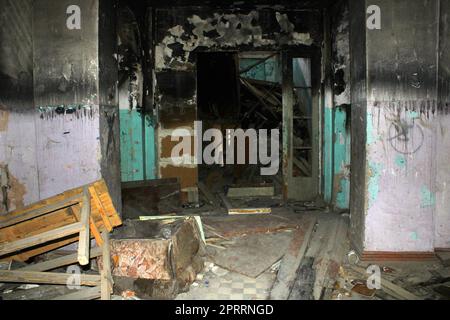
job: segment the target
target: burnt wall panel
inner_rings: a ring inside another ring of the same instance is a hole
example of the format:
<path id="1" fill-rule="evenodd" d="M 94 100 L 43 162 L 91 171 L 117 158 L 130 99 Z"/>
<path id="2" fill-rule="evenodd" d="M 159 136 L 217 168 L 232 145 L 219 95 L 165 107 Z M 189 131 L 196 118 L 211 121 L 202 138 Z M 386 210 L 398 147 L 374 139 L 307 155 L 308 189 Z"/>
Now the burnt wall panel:
<path id="1" fill-rule="evenodd" d="M 119 106 L 118 103 L 117 87 L 118 79 L 118 63 L 116 59 L 117 53 L 117 37 L 116 26 L 117 18 L 116 14 L 117 6 L 117 1 L 113 0 L 100 0 L 99 5 L 99 32 L 98 37 L 99 45 L 99 86 L 100 116 L 99 120 L 101 153 L 101 173 L 107 185 L 117 211 L 121 213 L 121 197 L 120 150 Z"/>
<path id="2" fill-rule="evenodd" d="M 186 69 L 195 64 L 195 54 L 192 54 L 197 50 L 247 50 L 278 49 L 282 47 L 306 45 L 320 45 L 322 40 L 322 23 L 320 11 L 310 10 L 295 10 L 287 11 L 270 9 L 248 10 L 229 10 L 199 7 L 193 8 L 156 9 L 156 35 L 155 64 L 157 69 L 176 68 Z"/>
<path id="3" fill-rule="evenodd" d="M 35 102 L 37 106 L 81 104 L 85 105 L 98 104 L 98 61 L 97 57 L 98 49 L 98 0 L 62 0 L 58 1 L 44 0 L 35 0 L 34 5 L 33 35 L 34 47 L 34 88 Z M 67 29 L 66 21 L 69 16 L 66 11 L 70 5 L 78 5 L 81 12 L 81 29 Z"/>
<path id="4" fill-rule="evenodd" d="M 36 112 L 35 117 L 36 129 L 37 161 L 40 197 L 46 198 L 72 188 L 92 182 L 101 178 L 100 166 L 101 154 L 99 131 L 99 94 L 98 23 L 99 9 L 97 0 L 64 0 L 60 1 L 44 0 L 35 0 L 33 10 L 34 78 L 34 91 Z M 81 29 L 68 29 L 67 24 L 67 8 L 72 5 L 80 7 Z"/>
<path id="5" fill-rule="evenodd" d="M 365 173 L 366 116 L 366 64 L 365 9 L 365 0 L 349 1 L 350 17 L 350 45 L 351 67 L 351 102 L 352 106 L 351 113 L 351 134 L 352 138 L 351 147 L 351 155 L 352 159 L 351 166 L 350 200 L 351 218 L 351 227 L 350 231 L 352 242 L 359 251 L 363 251 L 365 222 L 365 187 L 366 182 L 365 178 L 366 172 Z"/>
<path id="6" fill-rule="evenodd" d="M 33 90 L 32 91 L 33 79 L 33 53 L 32 30 L 32 8 L 33 4 L 31 0 L 1 0 L 0 25 L 0 102 L 3 106 L 3 108 L 12 107 L 18 111 L 24 110 L 32 108 Z M 21 42 L 16 40 L 21 38 Z"/>
<path id="7" fill-rule="evenodd" d="M 35 201 L 39 200 L 39 193 L 36 160 L 36 136 L 33 109 L 33 53 L 32 26 L 33 2 L 29 0 L 0 0 L 0 139 L 0 214 L 16 209 Z"/>
<path id="8" fill-rule="evenodd" d="M 448 167 L 448 159 L 450 159 L 450 140 L 447 133 L 450 132 L 450 69 L 450 1 L 441 1 L 440 6 L 439 59 L 438 82 L 438 109 L 440 112 L 438 129 L 436 133 L 437 137 L 436 147 L 437 153 L 436 159 L 437 163 L 436 201 L 435 228 L 435 248 L 450 248 L 450 210 L 448 202 L 450 198 L 450 173 Z"/>
<path id="9" fill-rule="evenodd" d="M 381 8 L 382 25 L 381 30 L 368 30 L 368 47 L 372 49 L 367 52 L 369 74 L 368 81 L 368 98 L 381 107 L 388 107 L 393 106 L 426 113 L 435 111 L 436 106 L 437 38 L 438 32 L 437 28 L 438 22 L 438 1 L 428 1 L 420 0 L 391 2 L 387 0 L 372 2 Z"/>

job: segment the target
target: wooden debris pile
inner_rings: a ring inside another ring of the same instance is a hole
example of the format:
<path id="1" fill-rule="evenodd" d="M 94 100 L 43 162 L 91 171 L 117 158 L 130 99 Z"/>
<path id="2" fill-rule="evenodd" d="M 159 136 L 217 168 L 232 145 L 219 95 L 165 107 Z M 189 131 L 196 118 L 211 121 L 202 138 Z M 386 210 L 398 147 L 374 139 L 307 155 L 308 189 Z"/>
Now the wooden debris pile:
<path id="1" fill-rule="evenodd" d="M 91 259 L 100 256 L 106 257 L 104 265 L 99 275 L 87 274 L 80 274 L 80 285 L 93 288 L 78 291 L 60 298 L 65 299 L 93 299 L 100 298 L 109 300 L 113 285 L 110 266 L 109 239 L 108 233 L 123 223 L 114 207 L 105 182 L 102 180 L 76 189 L 71 190 L 10 213 L 0 218 L 0 261 L 25 261 L 33 257 L 73 243 L 78 242 L 78 253 L 61 257 L 51 260 L 29 265 L 17 270 L 0 270 L 0 282 L 43 284 L 55 284 L 66 285 L 73 275 L 69 273 L 44 272 L 77 263 L 83 266 L 88 265 Z M 98 247 L 91 248 L 91 238 L 95 239 Z"/>

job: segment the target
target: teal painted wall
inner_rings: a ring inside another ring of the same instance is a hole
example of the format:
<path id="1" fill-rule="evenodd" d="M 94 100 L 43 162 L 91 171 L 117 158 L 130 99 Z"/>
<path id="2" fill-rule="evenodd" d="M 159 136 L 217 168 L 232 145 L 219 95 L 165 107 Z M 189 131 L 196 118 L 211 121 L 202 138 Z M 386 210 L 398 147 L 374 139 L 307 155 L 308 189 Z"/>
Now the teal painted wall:
<path id="1" fill-rule="evenodd" d="M 141 113 L 134 110 L 120 110 L 120 133 L 121 155 L 121 176 L 122 182 L 142 180 L 151 179 L 155 179 L 155 141 L 153 121 L 147 116 L 145 120 L 144 131 L 145 129 L 145 141 L 143 141 L 143 123 Z"/>
<path id="2" fill-rule="evenodd" d="M 333 122 L 333 109 L 326 105 L 324 109 L 323 120 L 323 179 L 323 190 L 324 200 L 328 203 L 332 203 L 333 191 L 333 131 L 334 127 Z"/>
<path id="3" fill-rule="evenodd" d="M 347 113 L 345 109 L 340 107 L 334 108 L 334 140 L 333 144 L 334 150 L 333 152 L 334 164 L 333 172 L 334 176 L 333 189 L 334 198 L 333 204 L 339 209 L 345 209 L 349 208 L 350 192 L 350 177 L 349 173 L 350 167 L 350 142 L 351 144 L 349 127 L 347 123 Z"/>
<path id="4" fill-rule="evenodd" d="M 323 188 L 324 200 L 329 203 L 334 207 L 338 209 L 349 209 L 350 189 L 349 169 L 350 165 L 350 134 L 349 125 L 347 122 L 347 109 L 339 107 L 332 108 L 324 107 L 323 122 Z"/>

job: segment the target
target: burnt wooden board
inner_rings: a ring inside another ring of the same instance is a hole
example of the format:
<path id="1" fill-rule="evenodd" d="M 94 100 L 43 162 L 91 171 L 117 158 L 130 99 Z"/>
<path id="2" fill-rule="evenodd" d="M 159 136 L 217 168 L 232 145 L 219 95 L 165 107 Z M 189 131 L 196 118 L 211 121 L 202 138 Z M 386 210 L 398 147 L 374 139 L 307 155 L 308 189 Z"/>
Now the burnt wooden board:
<path id="1" fill-rule="evenodd" d="M 203 223 L 211 227 L 220 234 L 225 237 L 231 237 L 247 235 L 260 233 L 275 232 L 288 229 L 292 229 L 302 222 L 303 215 L 291 215 L 288 217 L 271 214 L 262 214 L 260 215 L 242 215 L 218 217 L 206 217 L 202 218 Z"/>
<path id="2" fill-rule="evenodd" d="M 287 249 L 291 240 L 292 232 L 278 232 L 267 234 L 254 234 L 234 239 L 234 243 L 223 250 L 218 250 L 214 258 L 214 262 L 218 265 L 226 269 L 251 277 L 255 278 L 268 269 L 283 256 Z"/>

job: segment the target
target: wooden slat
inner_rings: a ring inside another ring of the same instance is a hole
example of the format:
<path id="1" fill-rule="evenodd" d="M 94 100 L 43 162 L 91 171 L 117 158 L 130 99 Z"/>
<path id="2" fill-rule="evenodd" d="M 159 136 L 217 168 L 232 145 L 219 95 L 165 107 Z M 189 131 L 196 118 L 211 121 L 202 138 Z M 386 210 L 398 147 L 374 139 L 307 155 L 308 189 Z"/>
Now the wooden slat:
<path id="1" fill-rule="evenodd" d="M 90 230 L 95 239 L 98 246 L 102 246 L 103 244 L 103 240 L 99 231 L 91 215 L 90 217 Z"/>
<path id="2" fill-rule="evenodd" d="M 81 214 L 80 222 L 81 224 L 81 229 L 79 234 L 78 253 L 78 261 L 81 266 L 89 264 L 90 233 L 90 213 L 91 209 L 90 205 L 91 205 L 89 192 L 86 186 L 83 191 L 83 198 Z"/>
<path id="3" fill-rule="evenodd" d="M 8 270 L 10 271 L 0 270 L 0 282 L 26 283 L 39 284 L 55 284 L 66 285 L 68 282 L 74 275 L 69 273 L 56 273 L 46 272 L 26 271 Z M 80 284 L 88 286 L 96 286 L 100 285 L 100 275 L 94 275 L 80 274 Z"/>
<path id="4" fill-rule="evenodd" d="M 110 222 L 105 209 L 101 200 L 100 199 L 94 186 L 92 186 L 88 188 L 93 199 L 102 218 L 104 224 L 106 228 L 109 232 L 111 232 L 113 228 Z"/>
<path id="5" fill-rule="evenodd" d="M 69 225 L 68 225 L 52 230 L 33 236 L 25 238 L 8 243 L 0 244 L 0 256 L 1 256 L 23 249 L 35 246 L 44 243 L 67 236 L 72 235 L 79 232 L 81 228 L 81 223 L 74 223 Z"/>
<path id="6" fill-rule="evenodd" d="M 95 286 L 97 287 L 92 287 L 90 288 L 77 290 L 74 292 L 61 296 L 51 299 L 54 300 L 92 300 L 100 298 L 101 294 L 101 290 L 100 286 Z"/>
<path id="7" fill-rule="evenodd" d="M 92 235 L 95 239 L 98 246 L 101 246 L 103 242 L 101 235 L 95 222 L 92 216 L 92 206 L 91 208 L 91 214 L 89 218 L 90 222 L 90 231 Z M 79 205 L 70 208 L 72 211 L 74 216 L 77 220 L 79 222 L 81 218 L 81 210 Z"/>
<path id="8" fill-rule="evenodd" d="M 80 201 L 71 206 L 31 219 L 0 229 L 0 245 L 14 242 L 23 238 L 37 235 L 61 227 L 78 222 L 75 218 L 76 213 L 80 219 Z M 62 239 L 53 241 L 13 253 L 6 256 L 1 256 L 0 260 L 10 260 L 25 261 L 32 257 L 72 243 L 78 241 L 78 235 L 73 235 Z M 63 201 L 68 198 L 81 195 L 84 187 L 79 187 L 38 202 L 25 208 L 8 213 L 4 218 L 0 217 L 0 222 L 4 222 L 11 219 L 16 219 L 21 216 L 32 210 L 36 210 Z M 121 225 L 122 221 L 113 204 L 104 180 L 100 180 L 88 185 L 95 188 L 99 199 L 107 216 L 106 224 L 109 224 L 114 227 Z M 99 246 L 102 242 L 100 232 L 107 229 L 100 212 L 94 199 L 91 199 L 91 216 L 90 231 Z"/>
<path id="9" fill-rule="evenodd" d="M 109 235 L 107 231 L 103 232 L 102 260 L 103 264 L 102 263 L 101 278 L 101 300 L 110 300 L 113 287 L 112 279 L 111 266 L 111 259 L 110 248 Z"/>
<path id="10" fill-rule="evenodd" d="M 20 271 L 46 271 L 54 269 L 72 264 L 77 263 L 78 259 L 78 253 L 73 254 L 57 258 L 51 260 L 29 265 L 25 267 L 18 269 Z M 90 250 L 90 258 L 94 258 L 102 255 L 102 247 L 95 247 Z"/>
<path id="11" fill-rule="evenodd" d="M 290 294 L 296 278 L 298 269 L 306 252 L 311 236 L 313 232 L 316 220 L 315 218 L 305 218 L 304 221 L 293 234 L 291 242 L 287 251 L 281 261 L 280 268 L 270 293 L 270 300 L 287 300 Z"/>
<path id="12" fill-rule="evenodd" d="M 59 210 L 77 203 L 81 200 L 81 195 L 76 195 L 53 204 L 36 209 L 29 211 L 25 213 L 8 219 L 0 220 L 0 228 L 4 228 L 21 222 L 35 218 L 52 212 Z"/>

